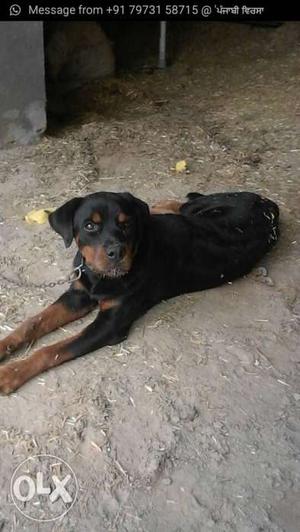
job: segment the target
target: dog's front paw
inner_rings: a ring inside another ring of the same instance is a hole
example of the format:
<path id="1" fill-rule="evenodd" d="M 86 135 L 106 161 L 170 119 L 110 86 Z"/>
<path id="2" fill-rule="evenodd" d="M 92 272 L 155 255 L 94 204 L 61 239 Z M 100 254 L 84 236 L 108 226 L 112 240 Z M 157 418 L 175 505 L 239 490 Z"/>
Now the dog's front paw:
<path id="1" fill-rule="evenodd" d="M 19 388 L 22 383 L 20 362 L 15 362 L 17 363 L 12 363 L 4 365 L 5 366 L 0 367 L 0 393 L 5 394 L 9 394 Z"/>
<path id="2" fill-rule="evenodd" d="M 0 341 L 0 361 L 4 359 L 4 358 L 8 356 L 15 351 L 15 346 L 5 339 L 4 339 Z"/>

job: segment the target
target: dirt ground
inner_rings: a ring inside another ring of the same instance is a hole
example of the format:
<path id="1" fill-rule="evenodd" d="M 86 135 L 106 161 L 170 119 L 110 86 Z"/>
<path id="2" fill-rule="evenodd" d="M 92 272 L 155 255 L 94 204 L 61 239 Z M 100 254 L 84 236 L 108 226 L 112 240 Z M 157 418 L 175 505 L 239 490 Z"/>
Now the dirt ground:
<path id="1" fill-rule="evenodd" d="M 252 275 L 221 288 L 182 297 L 160 304 L 139 321 L 124 344 L 105 348 L 38 377 L 9 397 L 1 397 L 0 432 L 1 465 L 0 488 L 0 531 L 105 531 L 298 532 L 300 525 L 299 411 L 300 229 L 299 198 L 300 162 L 300 23 L 287 23 L 276 29 L 240 25 L 207 23 L 190 26 L 175 62 L 165 71 L 147 71 L 124 75 L 75 93 L 65 104 L 67 112 L 61 127 L 52 128 L 38 145 L 0 152 L 1 211 L 0 216 L 1 269 L 9 276 L 39 282 L 56 280 L 68 273 L 75 248 L 66 251 L 62 241 L 46 226 L 27 226 L 22 217 L 35 207 L 55 207 L 73 196 L 101 190 L 130 191 L 150 203 L 166 197 L 182 197 L 190 191 L 248 190 L 260 192 L 277 201 L 281 209 L 281 238 L 276 249 L 261 262 L 268 271 L 267 278 Z M 79 485 L 79 497 L 72 510 L 61 520 L 43 525 L 28 520 L 15 509 L 8 490 L 13 469 L 26 457 L 46 452 L 66 460 L 75 471 Z M 33 289 L 6 285 L 0 281 L 0 312 L 2 336 L 23 319 L 53 301 L 62 289 Z M 83 320 L 40 341 L 39 345 L 63 338 L 82 327 Z M 180 158 L 188 162 L 189 172 L 178 175 L 171 169 Z"/>

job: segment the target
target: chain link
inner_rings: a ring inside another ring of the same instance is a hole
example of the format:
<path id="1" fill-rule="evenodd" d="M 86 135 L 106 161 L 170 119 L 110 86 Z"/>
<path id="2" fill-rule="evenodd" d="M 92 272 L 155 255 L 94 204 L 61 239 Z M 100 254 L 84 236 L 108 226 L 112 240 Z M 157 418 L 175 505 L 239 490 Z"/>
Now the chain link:
<path id="1" fill-rule="evenodd" d="M 25 280 L 14 280 L 6 276 L 7 275 L 0 271 L 0 282 L 4 280 L 4 286 L 8 284 L 22 288 L 29 288 L 42 289 L 53 288 L 56 286 L 60 286 L 68 283 L 70 284 L 75 281 L 80 279 L 82 274 L 83 268 L 83 261 L 79 266 L 75 267 L 67 277 L 54 281 L 49 282 L 35 283 Z M 5 258 L 1 258 L 1 262 L 7 265 L 15 264 L 17 259 L 10 258 L 12 259 Z"/>

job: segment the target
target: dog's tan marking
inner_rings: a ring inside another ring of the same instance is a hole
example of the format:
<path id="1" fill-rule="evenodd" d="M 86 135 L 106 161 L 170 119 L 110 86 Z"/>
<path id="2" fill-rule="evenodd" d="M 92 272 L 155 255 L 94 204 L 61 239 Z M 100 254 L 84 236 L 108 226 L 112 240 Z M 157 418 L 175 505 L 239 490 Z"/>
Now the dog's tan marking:
<path id="1" fill-rule="evenodd" d="M 99 212 L 94 212 L 91 217 L 91 220 L 96 224 L 97 224 L 101 223 L 102 219 L 102 218 Z"/>
<path id="2" fill-rule="evenodd" d="M 158 203 L 150 208 L 150 213 L 153 214 L 179 214 L 180 212 L 180 208 L 183 204 L 183 202 L 176 200 L 166 200 L 159 203 Z"/>

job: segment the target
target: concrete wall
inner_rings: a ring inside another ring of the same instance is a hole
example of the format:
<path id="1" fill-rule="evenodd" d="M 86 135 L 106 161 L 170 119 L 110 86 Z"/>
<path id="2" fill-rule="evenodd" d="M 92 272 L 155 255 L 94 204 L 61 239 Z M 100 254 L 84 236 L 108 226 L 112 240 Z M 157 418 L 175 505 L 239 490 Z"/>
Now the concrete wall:
<path id="1" fill-rule="evenodd" d="M 46 127 L 46 105 L 43 26 L 42 22 L 27 22 L 16 21 L 12 22 L 0 22 L 0 148 L 6 146 L 17 144 L 27 144 L 36 140 Z"/>

